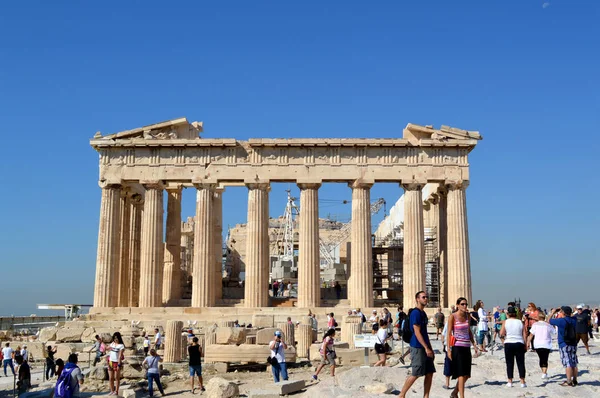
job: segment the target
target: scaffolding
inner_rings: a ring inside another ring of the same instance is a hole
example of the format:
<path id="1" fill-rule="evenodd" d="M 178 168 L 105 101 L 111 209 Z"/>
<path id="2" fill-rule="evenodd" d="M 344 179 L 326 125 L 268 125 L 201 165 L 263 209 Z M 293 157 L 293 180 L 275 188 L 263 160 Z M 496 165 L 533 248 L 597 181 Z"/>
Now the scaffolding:
<path id="1" fill-rule="evenodd" d="M 374 289 L 382 298 L 402 300 L 403 288 L 403 242 L 402 229 L 398 229 L 393 237 L 387 237 L 383 240 L 378 240 L 373 237 L 373 283 Z M 436 307 L 440 305 L 440 266 L 437 233 L 436 228 L 425 228 L 424 252 L 425 256 L 425 288 L 429 298 L 429 307 Z"/>
<path id="2" fill-rule="evenodd" d="M 428 307 L 438 307 L 440 304 L 440 268 L 437 232 L 436 228 L 426 228 L 425 235 L 424 250 L 425 248 L 425 281 L 426 289 L 429 299 Z"/>

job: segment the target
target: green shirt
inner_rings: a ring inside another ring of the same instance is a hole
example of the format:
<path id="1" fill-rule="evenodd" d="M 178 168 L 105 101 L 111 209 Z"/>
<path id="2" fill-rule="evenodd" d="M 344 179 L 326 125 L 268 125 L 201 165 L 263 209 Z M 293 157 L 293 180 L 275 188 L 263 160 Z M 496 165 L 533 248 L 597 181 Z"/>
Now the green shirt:
<path id="1" fill-rule="evenodd" d="M 506 313 L 502 312 L 504 313 L 500 313 L 499 318 L 500 321 L 504 321 L 508 318 L 507 317 Z"/>

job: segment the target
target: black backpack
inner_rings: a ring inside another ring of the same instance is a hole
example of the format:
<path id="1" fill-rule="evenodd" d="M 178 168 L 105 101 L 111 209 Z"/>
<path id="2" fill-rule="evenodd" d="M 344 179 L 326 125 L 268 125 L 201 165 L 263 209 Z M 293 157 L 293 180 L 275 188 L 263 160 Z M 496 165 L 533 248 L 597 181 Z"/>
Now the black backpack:
<path id="1" fill-rule="evenodd" d="M 576 346 L 577 344 L 575 327 L 572 324 L 565 320 L 566 324 L 563 339 L 566 345 L 572 346 Z"/>
<path id="2" fill-rule="evenodd" d="M 363 313 L 361 316 L 361 322 L 366 323 L 367 321 L 366 317 Z"/>
<path id="3" fill-rule="evenodd" d="M 415 310 L 416 309 L 412 308 L 408 310 L 408 314 L 407 315 L 403 321 L 401 327 L 401 335 L 404 342 L 409 343 L 413 335 L 413 333 L 410 327 L 410 315 L 413 310 Z"/>

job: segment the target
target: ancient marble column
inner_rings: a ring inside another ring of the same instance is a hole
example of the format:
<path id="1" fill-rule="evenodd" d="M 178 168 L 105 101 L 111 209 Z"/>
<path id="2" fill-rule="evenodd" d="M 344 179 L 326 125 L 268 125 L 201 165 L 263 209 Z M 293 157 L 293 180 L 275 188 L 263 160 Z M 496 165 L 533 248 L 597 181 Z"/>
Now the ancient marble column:
<path id="1" fill-rule="evenodd" d="M 163 239 L 163 185 L 157 182 L 143 183 L 146 190 L 142 220 L 140 268 L 139 307 L 158 307 L 162 306 L 162 283 L 164 254 Z"/>
<path id="2" fill-rule="evenodd" d="M 447 192 L 441 189 L 438 193 L 438 232 L 437 237 L 438 241 L 439 259 L 440 291 L 440 305 L 444 308 L 448 308 L 454 303 L 450 303 L 448 297 L 448 270 L 447 233 Z"/>
<path id="3" fill-rule="evenodd" d="M 287 322 L 280 322 L 275 326 L 283 332 L 284 340 L 285 343 L 290 347 L 294 347 L 295 345 L 295 326 L 293 323 L 291 324 Z"/>
<path id="4" fill-rule="evenodd" d="M 129 271 L 128 275 L 129 279 L 128 304 L 129 307 L 139 307 L 140 266 L 141 238 L 141 225 L 143 209 L 143 196 L 140 194 L 133 194 L 130 200 L 130 223 L 129 246 Z"/>
<path id="5" fill-rule="evenodd" d="M 372 184 L 357 182 L 349 184 L 352 189 L 352 214 L 351 237 L 351 253 L 350 276 L 348 283 L 348 297 L 352 306 L 357 307 L 368 308 L 373 306 L 373 278 L 372 255 L 371 228 L 370 193 Z"/>
<path id="6" fill-rule="evenodd" d="M 130 254 L 130 229 L 131 193 L 122 189 L 120 204 L 120 216 L 121 220 L 120 227 L 120 247 L 119 270 L 118 281 L 119 285 L 118 296 L 118 307 L 127 307 L 129 303 L 129 293 L 130 289 L 129 282 L 129 272 L 130 268 L 129 264 Z"/>
<path id="7" fill-rule="evenodd" d="M 215 280 L 214 284 L 215 292 L 215 302 L 222 300 L 223 293 L 222 274 L 223 276 L 222 265 L 222 260 L 223 256 L 222 249 L 222 197 L 224 190 L 223 188 L 216 188 L 213 198 L 213 226 L 214 230 L 213 232 L 214 246 L 215 268 L 214 274 Z"/>
<path id="8" fill-rule="evenodd" d="M 162 303 L 168 305 L 176 305 L 181 298 L 181 221 L 181 203 L 182 189 L 180 185 L 177 187 L 166 188 L 168 201 L 167 206 L 166 240 L 165 249 L 163 277 L 163 282 Z"/>
<path id="9" fill-rule="evenodd" d="M 215 184 L 196 184 L 197 191 L 196 208 L 196 218 L 194 226 L 194 249 L 192 279 L 192 307 L 211 307 L 215 305 L 214 284 L 214 246 L 213 235 L 214 231 L 213 224 L 213 199 Z"/>
<path id="10" fill-rule="evenodd" d="M 304 308 L 320 307 L 320 263 L 319 240 L 319 227 L 318 190 L 321 184 L 298 184 L 300 191 L 299 236 L 298 286 L 298 298 L 297 307 Z"/>
<path id="11" fill-rule="evenodd" d="M 269 298 L 268 292 L 269 266 L 269 237 L 268 233 L 269 213 L 269 203 L 268 199 L 269 191 L 269 183 L 258 183 L 256 184 L 246 184 L 249 190 L 248 205 L 246 254 L 245 295 L 244 303 L 245 307 L 267 307 Z"/>
<path id="12" fill-rule="evenodd" d="M 468 185 L 468 181 L 463 181 L 459 183 L 448 184 L 447 203 L 447 226 L 448 276 L 448 301 L 451 304 L 460 297 L 464 297 L 472 304 L 470 259 L 466 201 L 466 189 Z"/>
<path id="13" fill-rule="evenodd" d="M 362 325 L 362 321 L 360 316 L 343 316 L 342 320 L 341 331 L 341 341 L 349 343 L 349 348 L 354 348 L 354 334 L 362 334 L 361 325 Z"/>
<path id="14" fill-rule="evenodd" d="M 299 324 L 296 337 L 297 339 L 297 347 L 296 345 L 297 353 L 298 358 L 309 358 L 309 353 L 313 340 L 313 333 L 311 325 L 307 325 Z"/>
<path id="15" fill-rule="evenodd" d="M 418 291 L 425 290 L 425 265 L 423 211 L 422 190 L 423 184 L 402 184 L 405 191 L 404 196 L 404 238 L 403 271 L 402 275 L 403 287 L 403 302 L 405 308 L 412 308 L 415 304 L 415 295 Z"/>
<path id="16" fill-rule="evenodd" d="M 169 363 L 174 363 L 178 362 L 182 359 L 184 348 L 185 350 L 181 336 L 182 331 L 183 327 L 183 321 L 178 321 L 170 320 L 166 322 L 165 339 L 164 358 L 164 362 Z"/>
<path id="17" fill-rule="evenodd" d="M 120 225 L 120 197 L 121 189 L 120 185 L 101 184 L 102 192 L 99 227 L 94 296 L 94 307 L 113 307 L 117 305 L 118 293 L 118 269 L 120 254 L 119 247 Z"/>

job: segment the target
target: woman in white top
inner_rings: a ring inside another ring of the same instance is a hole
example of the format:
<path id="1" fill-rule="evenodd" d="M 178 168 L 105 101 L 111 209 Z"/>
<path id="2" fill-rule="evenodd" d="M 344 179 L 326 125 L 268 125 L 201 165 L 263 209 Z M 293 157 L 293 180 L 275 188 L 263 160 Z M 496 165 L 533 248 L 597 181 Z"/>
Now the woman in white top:
<path id="1" fill-rule="evenodd" d="M 159 363 L 164 360 L 157 354 L 155 349 L 150 349 L 150 355 L 145 358 L 142 365 L 147 371 L 148 391 L 150 397 L 153 397 L 153 382 L 156 382 L 158 388 L 162 396 L 166 396 L 165 395 L 160 379 Z"/>
<path id="2" fill-rule="evenodd" d="M 386 341 L 392 336 L 388 334 L 388 328 L 387 330 L 388 322 L 384 319 L 379 320 L 379 328 L 376 333 L 377 337 L 377 341 L 374 347 L 379 359 L 373 366 L 385 366 L 386 360 L 387 349 L 386 348 Z"/>
<path id="3" fill-rule="evenodd" d="M 508 382 L 506 387 L 512 387 L 514 368 L 514 363 L 516 359 L 520 379 L 521 383 L 521 387 L 526 387 L 525 376 L 526 376 L 525 361 L 525 356 L 526 348 L 525 343 L 527 330 L 524 326 L 522 321 L 516 318 L 517 313 L 516 308 L 511 306 L 507 310 L 507 318 L 502 326 L 500 333 L 501 337 L 505 337 L 504 346 Z"/>
<path id="4" fill-rule="evenodd" d="M 533 323 L 530 330 L 530 334 L 527 340 L 527 348 L 531 347 L 532 340 L 539 358 L 539 365 L 542 371 L 542 379 L 548 379 L 547 371 L 549 354 L 552 348 L 552 337 L 556 332 L 555 328 L 545 321 L 545 315 L 543 312 L 539 312 L 537 322 Z"/>
<path id="5" fill-rule="evenodd" d="M 477 342 L 479 344 L 481 352 L 487 352 L 484 345 L 485 336 L 488 334 L 488 315 L 487 311 L 483 308 L 484 304 L 480 299 L 479 304 L 480 304 L 478 310 L 477 309 L 479 319 L 478 323 L 478 327 Z"/>
<path id="6" fill-rule="evenodd" d="M 375 324 L 379 325 L 379 317 L 376 310 L 373 310 L 372 313 L 371 317 L 369 319 L 369 323 L 370 321 L 371 325 L 375 325 Z"/>
<path id="7" fill-rule="evenodd" d="M 123 353 L 125 348 L 123 342 L 121 335 L 118 331 L 113 334 L 113 341 L 110 345 L 108 349 L 109 354 L 108 359 L 109 386 L 111 391 L 109 395 L 118 395 L 119 391 L 120 379 L 120 370 L 124 357 Z"/>

